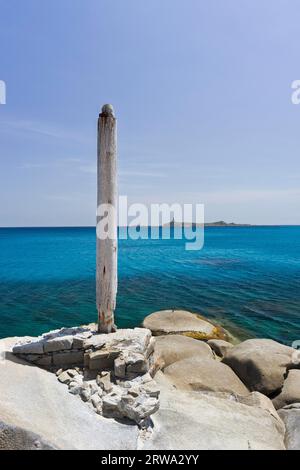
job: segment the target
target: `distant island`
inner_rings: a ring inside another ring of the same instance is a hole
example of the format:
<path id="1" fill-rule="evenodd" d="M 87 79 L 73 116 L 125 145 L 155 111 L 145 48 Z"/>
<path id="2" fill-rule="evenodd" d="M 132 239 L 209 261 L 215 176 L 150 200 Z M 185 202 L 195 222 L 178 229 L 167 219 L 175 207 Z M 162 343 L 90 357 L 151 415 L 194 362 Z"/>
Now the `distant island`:
<path id="1" fill-rule="evenodd" d="M 205 223 L 205 226 L 228 226 L 245 227 L 243 226 L 248 227 L 252 225 L 250 224 L 241 224 L 232 222 L 228 223 L 224 221 L 216 221 L 218 222 Z"/>
<path id="2" fill-rule="evenodd" d="M 142 225 L 130 226 L 132 228 L 138 228 L 138 229 L 151 227 L 155 228 L 182 227 L 203 227 L 203 224 L 199 223 L 191 222 L 177 222 L 173 219 L 169 222 L 159 226 L 153 225 L 148 226 L 146 225 Z M 253 227 L 253 225 L 251 224 L 242 224 L 231 222 L 230 223 L 223 221 L 215 221 L 217 222 L 212 222 L 204 223 L 205 228 L 206 227 Z M 119 228 L 129 228 L 129 226 L 123 226 L 119 226 Z"/>
<path id="3" fill-rule="evenodd" d="M 248 227 L 252 225 L 250 224 L 239 224 L 232 222 L 228 223 L 224 221 L 217 221 L 215 222 L 204 223 L 205 228 L 206 227 Z M 164 224 L 163 227 L 182 227 L 183 225 L 187 227 L 201 227 L 204 225 L 202 224 L 191 222 L 185 222 L 187 223 L 181 222 L 176 222 L 174 219 L 168 223 Z"/>

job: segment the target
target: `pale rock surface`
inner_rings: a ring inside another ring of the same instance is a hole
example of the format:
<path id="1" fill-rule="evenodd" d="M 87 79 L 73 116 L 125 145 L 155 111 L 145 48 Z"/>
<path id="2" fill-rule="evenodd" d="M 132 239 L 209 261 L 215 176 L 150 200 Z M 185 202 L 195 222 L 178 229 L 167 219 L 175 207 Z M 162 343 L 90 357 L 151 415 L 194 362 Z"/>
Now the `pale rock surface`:
<path id="1" fill-rule="evenodd" d="M 285 441 L 286 448 L 289 450 L 300 450 L 300 402 L 295 404 L 287 406 L 279 410 L 278 413 L 284 423 L 286 428 Z"/>
<path id="2" fill-rule="evenodd" d="M 174 363 L 164 369 L 164 374 L 174 385 L 177 389 L 184 390 L 202 391 L 227 392 L 232 392 L 241 395 L 245 395 L 249 394 L 249 391 L 243 383 L 233 371 L 231 368 L 214 359 L 203 359 L 197 356 L 194 356 Z"/>
<path id="3" fill-rule="evenodd" d="M 6 448 L 9 440 L 9 448 L 34 448 L 33 442 L 37 442 L 37 446 L 61 449 L 135 449 L 137 445 L 138 431 L 137 426 L 122 424 L 99 416 L 77 397 L 70 395 L 67 387 L 60 383 L 55 375 L 18 359 L 10 353 L 6 353 L 6 357 L 0 361 L 0 448 Z M 8 340 L 0 340 L 1 350 L 9 349 L 14 341 Z"/>
<path id="4" fill-rule="evenodd" d="M 71 349 L 73 345 L 73 337 L 77 335 L 82 335 L 86 338 L 92 335 L 93 325 L 69 328 L 64 328 L 52 331 L 35 338 L 25 337 L 21 338 L 17 338 L 17 343 L 13 347 L 13 354 L 42 354 L 46 352 L 52 352 L 67 349 Z"/>
<path id="5" fill-rule="evenodd" d="M 259 392 L 251 392 L 249 395 L 236 397 L 237 401 L 238 401 L 243 404 L 260 408 L 268 412 L 279 424 L 282 428 L 282 423 L 280 418 L 271 400 L 265 395 Z"/>
<path id="6" fill-rule="evenodd" d="M 147 372 L 149 368 L 148 358 L 153 348 L 151 341 L 151 332 L 143 328 L 136 328 L 132 329 L 121 329 L 109 334 L 101 334 L 93 335 L 82 344 L 85 351 L 84 362 L 85 366 L 92 370 L 97 370 L 114 369 L 117 376 L 122 378 L 129 377 Z"/>
<path id="7" fill-rule="evenodd" d="M 259 392 L 251 392 L 247 395 L 240 395 L 233 392 L 223 392 L 205 391 L 201 391 L 198 393 L 202 395 L 212 396 L 218 398 L 227 399 L 231 401 L 262 409 L 270 414 L 277 422 L 277 426 L 279 426 L 280 431 L 285 430 L 281 419 L 274 406 L 272 402 L 268 397 L 264 395 Z M 171 382 L 168 383 L 171 385 Z"/>
<path id="8" fill-rule="evenodd" d="M 122 395 L 122 393 L 120 389 L 117 390 L 115 389 L 103 396 L 102 401 L 102 410 L 103 416 L 117 418 L 115 419 L 120 419 L 125 416 L 124 415 L 120 410 Z"/>
<path id="9" fill-rule="evenodd" d="M 159 408 L 159 392 L 150 375 L 150 383 L 148 383 L 149 360 L 154 347 L 150 330 L 143 328 L 121 329 L 109 334 L 100 334 L 94 329 L 92 324 L 87 327 L 83 327 L 57 330 L 44 334 L 35 341 L 29 343 L 21 340 L 12 350 L 18 354 L 22 353 L 22 358 L 35 363 L 41 358 L 50 360 L 50 370 L 55 371 L 57 367 L 62 367 L 57 374 L 59 382 L 67 386 L 70 394 L 77 396 L 92 410 L 109 418 L 122 418 L 134 420 L 138 425 Z M 31 354 L 24 354 L 24 349 L 35 347 L 39 345 L 39 355 Z M 76 364 L 78 367 L 71 369 L 65 369 Z M 41 348 L 45 356 L 40 356 Z M 76 349 L 79 345 L 83 349 Z M 134 381 L 139 377 L 141 381 Z"/>
<path id="10" fill-rule="evenodd" d="M 115 373 L 122 378 L 132 378 L 137 375 L 146 373 L 149 369 L 149 358 L 153 351 L 154 343 L 150 330 L 144 328 L 122 329 L 110 334 L 100 334 L 95 329 L 95 324 L 82 327 L 66 328 L 55 330 L 32 339 L 20 338 L 13 347 L 13 352 L 20 358 L 52 370 L 67 366 L 83 366 L 92 371 L 100 371 L 114 368 L 114 362 L 116 361 Z"/>
<path id="11" fill-rule="evenodd" d="M 20 342 L 20 344 L 16 344 L 13 349 L 14 354 L 43 354 L 44 352 L 43 345 L 43 341 L 40 339 L 35 339 L 32 341 L 24 342 Z"/>
<path id="12" fill-rule="evenodd" d="M 259 392 L 251 392 L 247 395 L 239 395 L 235 393 L 231 392 L 221 392 L 205 391 L 201 391 L 201 396 L 204 395 L 212 396 L 218 398 L 228 399 L 231 401 L 262 409 L 270 414 L 275 420 L 277 425 L 280 431 L 284 431 L 284 427 L 283 423 L 272 402 L 268 397 L 264 395 Z"/>
<path id="13" fill-rule="evenodd" d="M 138 376 L 130 380 L 121 380 L 117 378 L 116 379 L 116 383 L 120 385 L 125 388 L 130 388 L 133 386 L 140 386 L 150 382 L 153 380 L 151 375 L 148 373 L 145 374 L 141 376 Z"/>
<path id="14" fill-rule="evenodd" d="M 291 404 L 296 403 L 300 403 L 300 370 L 293 369 L 289 371 L 287 377 L 284 382 L 283 387 L 279 395 L 273 399 L 273 403 L 276 409 L 279 409 Z"/>
<path id="15" fill-rule="evenodd" d="M 116 332 L 108 334 L 101 334 L 92 336 L 84 342 L 84 349 L 87 349 L 93 347 L 95 350 L 100 349 L 105 345 L 105 349 L 115 350 L 118 351 L 123 350 L 128 350 L 139 353 L 144 353 L 148 346 L 150 342 L 151 337 L 151 333 L 149 330 L 142 328 L 136 328 L 132 329 L 118 329 Z"/>
<path id="16" fill-rule="evenodd" d="M 159 403 L 156 397 L 152 397 L 146 393 L 144 393 L 139 390 L 137 392 L 132 394 L 130 391 L 127 395 L 122 396 L 119 406 L 120 411 L 123 415 L 136 422 L 139 423 L 147 418 L 154 413 L 159 409 Z"/>
<path id="17" fill-rule="evenodd" d="M 155 337 L 153 361 L 159 364 L 160 368 L 164 368 L 176 362 L 193 356 L 197 356 L 205 359 L 214 357 L 211 348 L 204 341 L 200 341 L 192 338 L 179 335 L 166 335 L 164 336 L 159 336 Z"/>
<path id="18" fill-rule="evenodd" d="M 160 391 L 157 385 L 149 375 L 149 380 L 147 375 L 135 377 L 133 380 L 121 381 L 116 381 L 111 372 L 102 372 L 97 377 L 96 384 L 99 388 L 95 390 L 101 398 L 101 413 L 106 417 L 111 417 L 120 419 L 124 418 L 132 420 L 139 424 L 147 418 L 159 408 L 159 395 Z M 87 388 L 87 384 L 85 381 L 82 385 L 86 388 L 80 392 L 81 397 L 86 401 L 91 401 L 99 414 L 99 400 L 97 399 L 95 404 L 91 399 L 92 395 L 92 391 Z"/>
<path id="19" fill-rule="evenodd" d="M 286 346 L 269 339 L 249 339 L 228 350 L 223 362 L 231 367 L 233 370 L 248 387 L 252 391 L 258 391 L 267 395 L 277 392 L 282 388 L 287 371 L 287 369 L 296 367 L 291 360 L 295 351 L 293 348 Z"/>
<path id="20" fill-rule="evenodd" d="M 204 318 L 197 314 L 182 310 L 165 310 L 152 313 L 144 319 L 142 326 L 150 330 L 154 336 L 173 334 L 180 334 L 191 337 L 196 339 L 205 340 L 216 338 L 224 339 L 226 338 L 226 334 L 224 330 L 218 326 L 214 325 Z"/>
<path id="21" fill-rule="evenodd" d="M 10 354 L 0 363 L 0 448 L 57 449 L 165 449 L 284 449 L 284 427 L 270 400 L 257 392 L 251 393 L 225 364 L 213 359 L 213 355 L 208 345 L 199 341 L 200 349 L 188 338 L 182 337 L 186 345 L 188 339 L 190 351 L 197 350 L 199 354 L 181 358 L 166 367 L 167 376 L 158 371 L 154 382 L 149 372 L 132 378 L 115 377 L 114 372 L 117 368 L 122 373 L 123 364 L 115 364 L 111 373 L 103 372 L 97 376 L 85 377 L 81 368 L 59 370 L 56 375 L 25 362 Z M 123 330 L 120 338 L 112 340 L 110 344 L 118 344 L 123 351 L 130 351 L 132 346 L 136 355 L 132 365 L 141 365 L 139 354 L 152 349 L 151 334 L 147 331 Z M 73 336 L 73 343 L 80 337 L 81 345 L 90 351 L 100 350 L 106 343 L 98 337 L 103 336 L 76 329 L 64 329 L 42 336 L 43 350 L 44 342 L 57 337 Z M 279 414 L 287 426 L 286 443 L 289 448 L 298 448 L 300 404 L 280 410 Z M 8 349 L 17 342 L 15 338 L 0 341 L 0 350 Z M 176 347 L 171 346 L 168 357 L 166 342 L 161 349 L 166 351 L 166 361 L 176 357 Z M 128 425 L 123 421 L 124 417 L 135 420 L 142 429 L 133 424 Z M 122 424 L 99 415 L 113 416 L 122 420 Z M 105 375 L 106 387 L 98 385 Z M 128 341 L 124 339 L 124 331 L 130 331 Z M 175 366 L 182 362 L 183 373 Z M 183 390 L 175 389 L 174 379 L 179 385 Z M 151 414 L 154 428 L 149 427 Z M 97 338 L 97 344 L 86 343 Z M 177 339 L 178 350 L 183 341 Z M 194 386 L 196 376 L 196 391 L 190 391 Z"/>
<path id="22" fill-rule="evenodd" d="M 62 336 L 64 337 L 59 337 L 51 339 L 50 339 L 44 343 L 44 351 L 45 353 L 63 350 L 67 350 L 72 348 L 73 342 L 73 337 L 71 336 Z"/>
<path id="23" fill-rule="evenodd" d="M 65 372 L 61 372 L 58 376 L 58 380 L 62 383 L 68 385 L 69 385 L 69 384 L 72 380 L 72 378 L 67 371 L 63 371 Z"/>
<path id="24" fill-rule="evenodd" d="M 109 372 L 101 372 L 97 377 L 96 382 L 103 391 L 107 393 L 111 392 L 113 385 L 111 381 L 111 373 Z"/>
<path id="25" fill-rule="evenodd" d="M 230 350 L 233 346 L 234 345 L 224 340 L 212 339 L 213 340 L 208 340 L 208 344 L 211 348 L 218 356 L 224 358 L 228 350 Z"/>
<path id="26" fill-rule="evenodd" d="M 241 450 L 254 449 L 284 450 L 283 435 L 283 425 L 273 418 L 269 412 L 258 407 L 242 404 L 227 398 L 221 398 L 196 392 L 179 391 L 174 389 L 162 372 L 157 372 L 156 379 L 161 389 L 161 401 L 159 410 L 151 417 L 154 424 L 153 431 L 144 443 L 142 448 L 148 450 L 194 450 Z"/>

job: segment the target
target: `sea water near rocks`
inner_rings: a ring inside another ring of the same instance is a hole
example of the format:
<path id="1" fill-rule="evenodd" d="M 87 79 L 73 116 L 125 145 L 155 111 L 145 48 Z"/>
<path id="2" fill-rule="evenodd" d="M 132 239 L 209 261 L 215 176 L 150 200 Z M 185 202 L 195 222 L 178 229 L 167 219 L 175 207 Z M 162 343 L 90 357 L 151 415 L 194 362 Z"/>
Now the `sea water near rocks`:
<path id="1" fill-rule="evenodd" d="M 266 227 L 209 227 L 205 229 L 205 245 L 201 251 L 185 251 L 185 240 L 171 239 L 161 239 L 119 240 L 119 281 L 117 323 L 120 327 L 138 326 L 146 315 L 156 310 L 171 308 L 182 308 L 201 313 L 226 327 L 242 339 L 249 337 L 265 337 L 289 344 L 300 338 L 300 226 L 286 226 Z M 28 335 L 36 335 L 51 329 L 82 324 L 96 320 L 95 299 L 95 228 L 0 228 L 0 337 Z"/>

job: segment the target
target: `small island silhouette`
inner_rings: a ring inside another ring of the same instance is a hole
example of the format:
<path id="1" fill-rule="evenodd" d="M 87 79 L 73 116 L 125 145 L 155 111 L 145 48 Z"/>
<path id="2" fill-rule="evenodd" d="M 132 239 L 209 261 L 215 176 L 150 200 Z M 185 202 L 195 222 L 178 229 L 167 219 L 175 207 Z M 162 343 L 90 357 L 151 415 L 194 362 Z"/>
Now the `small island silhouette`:
<path id="1" fill-rule="evenodd" d="M 205 228 L 206 227 L 248 227 L 252 225 L 250 224 L 241 224 L 232 222 L 228 223 L 224 221 L 215 221 L 217 222 L 212 222 L 204 223 Z M 191 222 L 176 222 L 174 218 L 169 222 L 163 225 L 163 227 L 180 227 L 184 225 L 187 226 L 194 227 L 203 226 L 203 224 L 199 223 Z"/>

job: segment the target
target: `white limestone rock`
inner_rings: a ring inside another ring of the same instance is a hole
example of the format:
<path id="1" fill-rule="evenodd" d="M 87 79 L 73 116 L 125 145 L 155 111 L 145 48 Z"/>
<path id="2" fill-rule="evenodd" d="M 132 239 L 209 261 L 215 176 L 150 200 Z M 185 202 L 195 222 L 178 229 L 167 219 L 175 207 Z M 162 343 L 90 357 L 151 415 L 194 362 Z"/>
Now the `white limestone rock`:
<path id="1" fill-rule="evenodd" d="M 50 352 L 54 352 L 64 350 L 68 350 L 72 348 L 73 344 L 73 337 L 69 335 L 70 336 L 64 336 L 60 337 L 60 336 L 48 340 L 44 342 L 44 351 L 45 353 Z"/>
<path id="2" fill-rule="evenodd" d="M 120 404 L 122 399 L 122 395 L 119 390 L 115 389 L 102 397 L 102 413 L 104 417 L 113 418 L 120 418 L 124 417 L 124 416 L 120 410 Z"/>
<path id="3" fill-rule="evenodd" d="M 97 375 L 96 381 L 97 385 L 106 393 L 108 393 L 112 391 L 113 385 L 111 379 L 111 373 L 109 372 L 103 372 Z"/>
<path id="4" fill-rule="evenodd" d="M 58 375 L 58 380 L 62 383 L 68 385 L 69 385 L 72 380 L 72 379 L 68 372 L 66 371 L 62 372 L 62 373 Z"/>
<path id="5" fill-rule="evenodd" d="M 149 437 L 143 441 L 140 448 L 144 450 L 245 450 L 251 449 L 274 450 L 284 450 L 284 428 L 268 411 L 256 406 L 251 406 L 237 402 L 228 397 L 224 398 L 200 392 L 175 390 L 161 371 L 156 376 L 161 392 L 159 410 L 150 416 L 153 422 L 153 430 Z"/>
<path id="6" fill-rule="evenodd" d="M 151 333 L 148 329 L 142 328 L 136 328 L 132 329 L 120 329 L 113 333 L 105 334 L 96 334 L 91 337 L 84 342 L 84 349 L 91 349 L 91 348 L 96 350 L 101 349 L 105 346 L 106 350 L 122 351 L 129 350 L 133 352 L 142 353 L 146 351 L 150 341 L 151 337 Z"/>
<path id="7" fill-rule="evenodd" d="M 90 401 L 91 397 L 91 390 L 88 383 L 83 383 L 82 388 L 81 386 L 80 396 L 83 401 L 86 402 Z"/>
<path id="8" fill-rule="evenodd" d="M 280 416 L 284 423 L 286 428 L 285 439 L 285 445 L 288 450 L 300 450 L 300 403 L 296 403 L 291 405 L 286 406 L 278 411 L 279 416 Z"/>
<path id="9" fill-rule="evenodd" d="M 121 355 L 117 357 L 114 361 L 114 373 L 116 377 L 121 378 L 125 378 L 126 376 L 126 363 L 124 358 L 122 354 Z"/>
<path id="10" fill-rule="evenodd" d="M 141 388 L 142 392 L 143 392 L 151 397 L 159 399 L 160 389 L 157 383 L 153 380 L 151 381 L 150 381 L 141 385 Z"/>
<path id="11" fill-rule="evenodd" d="M 22 342 L 22 339 L 20 342 L 16 344 L 13 348 L 13 353 L 16 354 L 41 354 L 45 353 L 43 348 L 44 342 L 41 340 L 37 340 L 26 342 Z"/>
<path id="12" fill-rule="evenodd" d="M 0 340 L 0 348 L 5 354 L 0 364 L 0 449 L 17 448 L 31 448 L 37 444 L 41 448 L 48 448 L 72 450 L 127 450 L 137 449 L 138 427 L 133 425 L 122 424 L 115 421 L 106 419 L 96 413 L 77 396 L 70 394 L 67 387 L 59 382 L 55 374 L 35 366 L 29 367 L 27 363 L 14 356 L 11 352 L 12 345 L 16 343 L 17 338 Z"/>
<path id="13" fill-rule="evenodd" d="M 140 392 L 131 394 L 129 390 L 129 393 L 123 396 L 120 401 L 118 406 L 121 414 L 126 417 L 138 423 L 139 423 L 154 413 L 159 409 L 159 402 L 157 398 L 152 397 L 145 393 Z"/>
<path id="14" fill-rule="evenodd" d="M 91 397 L 91 402 L 96 409 L 97 411 L 100 405 L 102 410 L 102 399 L 98 392 L 95 392 Z"/>

